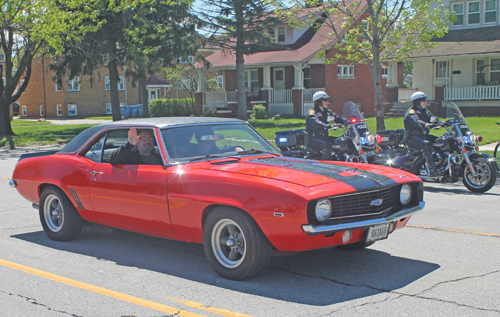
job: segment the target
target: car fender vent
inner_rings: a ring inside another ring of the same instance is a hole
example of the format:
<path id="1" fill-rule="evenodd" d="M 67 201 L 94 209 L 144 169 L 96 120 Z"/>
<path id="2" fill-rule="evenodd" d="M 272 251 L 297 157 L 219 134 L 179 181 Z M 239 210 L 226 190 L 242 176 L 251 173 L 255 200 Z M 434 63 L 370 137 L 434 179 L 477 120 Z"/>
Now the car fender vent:
<path id="1" fill-rule="evenodd" d="M 86 210 L 85 209 L 75 189 L 71 188 L 68 188 L 68 189 L 77 205 L 79 209 L 84 210 Z"/>

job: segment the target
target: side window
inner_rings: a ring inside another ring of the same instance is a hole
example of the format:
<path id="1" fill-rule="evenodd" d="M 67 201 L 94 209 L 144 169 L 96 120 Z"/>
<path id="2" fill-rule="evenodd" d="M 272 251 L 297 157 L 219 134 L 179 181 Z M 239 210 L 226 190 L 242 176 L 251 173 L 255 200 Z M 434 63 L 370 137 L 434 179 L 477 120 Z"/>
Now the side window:
<path id="1" fill-rule="evenodd" d="M 108 132 L 108 133 L 105 144 L 104 145 L 104 149 L 102 158 L 101 162 L 104 163 L 109 163 L 109 159 L 112 153 L 118 150 L 119 147 L 126 144 L 128 141 L 128 130 L 116 130 Z"/>
<path id="2" fill-rule="evenodd" d="M 101 159 L 103 144 L 105 137 L 103 136 L 86 152 L 84 156 L 89 159 L 95 162 L 99 163 Z"/>

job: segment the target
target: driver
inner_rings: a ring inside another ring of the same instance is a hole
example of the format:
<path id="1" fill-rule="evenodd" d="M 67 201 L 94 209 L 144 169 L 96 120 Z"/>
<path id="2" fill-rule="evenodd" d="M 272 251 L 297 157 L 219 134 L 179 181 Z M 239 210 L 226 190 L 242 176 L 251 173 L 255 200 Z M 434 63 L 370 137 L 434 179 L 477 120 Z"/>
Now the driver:
<path id="1" fill-rule="evenodd" d="M 328 116 L 334 117 L 334 122 L 343 124 L 347 121 L 327 108 L 329 107 L 331 98 L 323 91 L 318 91 L 313 96 L 314 108 L 309 111 L 306 117 L 306 131 L 310 136 L 309 145 L 323 153 L 325 160 L 331 160 L 331 145 L 336 138 L 328 136 L 328 130 L 332 128 L 328 123 Z"/>
<path id="2" fill-rule="evenodd" d="M 429 127 L 432 125 L 431 120 L 432 114 L 427 108 L 426 101 L 428 97 L 422 91 L 418 91 L 412 94 L 411 99 L 413 104 L 411 108 L 409 108 L 404 117 L 404 124 L 406 132 L 409 136 L 405 143 L 410 146 L 419 150 L 423 151 L 423 154 L 429 168 L 431 177 L 438 177 L 443 175 L 443 172 L 437 170 L 431 153 L 431 146 L 437 139 L 435 136 L 429 135 Z"/>

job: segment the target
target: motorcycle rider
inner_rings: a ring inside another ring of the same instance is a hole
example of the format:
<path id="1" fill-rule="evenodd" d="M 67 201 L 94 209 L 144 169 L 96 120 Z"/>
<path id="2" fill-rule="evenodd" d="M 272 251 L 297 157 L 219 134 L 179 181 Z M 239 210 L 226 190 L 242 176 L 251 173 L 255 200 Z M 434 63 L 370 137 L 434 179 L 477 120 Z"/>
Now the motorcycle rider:
<path id="1" fill-rule="evenodd" d="M 434 159 L 433 161 L 431 150 L 431 145 L 436 141 L 436 137 L 429 134 L 429 129 L 434 125 L 431 123 L 432 113 L 427 108 L 426 101 L 428 97 L 422 91 L 418 91 L 412 94 L 411 99 L 413 104 L 412 107 L 408 109 L 404 117 L 405 134 L 405 144 L 422 151 L 425 159 L 429 168 L 431 177 L 438 177 L 444 174 L 436 169 Z"/>
<path id="2" fill-rule="evenodd" d="M 331 145 L 335 138 L 328 136 L 328 130 L 333 127 L 328 122 L 328 117 L 334 117 L 334 122 L 343 124 L 348 121 L 337 115 L 334 112 L 328 109 L 328 105 L 330 105 L 331 98 L 323 91 L 318 91 L 313 96 L 313 100 L 314 108 L 309 110 L 308 114 L 306 117 L 306 130 L 310 137 L 309 140 L 309 145 L 323 153 L 325 160 L 331 160 Z"/>

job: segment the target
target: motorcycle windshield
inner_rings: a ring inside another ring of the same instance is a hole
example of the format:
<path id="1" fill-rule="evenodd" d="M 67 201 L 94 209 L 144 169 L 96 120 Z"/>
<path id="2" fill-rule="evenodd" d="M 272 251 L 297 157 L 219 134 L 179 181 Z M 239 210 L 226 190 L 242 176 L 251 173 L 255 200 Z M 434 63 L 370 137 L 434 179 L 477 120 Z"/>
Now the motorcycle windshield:
<path id="1" fill-rule="evenodd" d="M 469 126 L 468 126 L 466 121 L 459 108 L 455 103 L 451 102 L 449 102 L 446 106 L 446 116 L 445 120 L 450 123 L 454 125 L 458 125 L 459 128 L 464 135 L 470 130 Z"/>
<path id="2" fill-rule="evenodd" d="M 349 101 L 344 104 L 343 111 L 343 118 L 353 121 L 352 119 L 354 119 L 357 121 L 364 121 L 364 117 L 363 116 L 360 112 L 358 108 L 354 103 Z"/>

